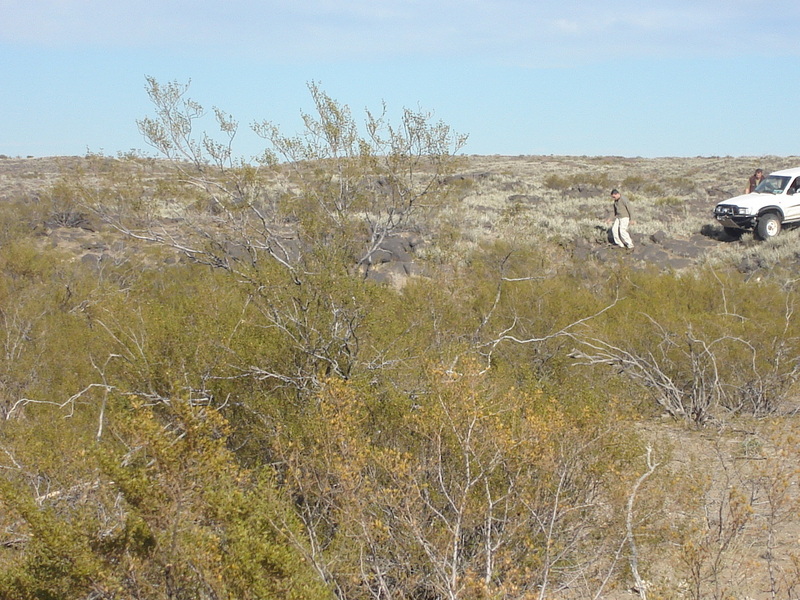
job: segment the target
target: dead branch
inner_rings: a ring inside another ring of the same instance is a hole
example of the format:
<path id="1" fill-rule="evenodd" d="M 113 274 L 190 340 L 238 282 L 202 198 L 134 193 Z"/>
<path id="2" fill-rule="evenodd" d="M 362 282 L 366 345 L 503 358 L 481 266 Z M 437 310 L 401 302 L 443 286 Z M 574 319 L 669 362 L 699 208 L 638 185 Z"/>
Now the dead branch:
<path id="1" fill-rule="evenodd" d="M 652 447 L 648 445 L 646 456 L 647 471 L 639 477 L 632 488 L 627 502 L 626 521 L 626 538 L 629 544 L 631 552 L 630 561 L 631 570 L 635 580 L 635 589 L 643 600 L 646 600 L 646 582 L 642 580 L 638 570 L 639 556 L 633 532 L 633 511 L 635 499 L 639 489 L 646 479 L 651 476 L 660 463 L 653 462 L 652 454 Z"/>

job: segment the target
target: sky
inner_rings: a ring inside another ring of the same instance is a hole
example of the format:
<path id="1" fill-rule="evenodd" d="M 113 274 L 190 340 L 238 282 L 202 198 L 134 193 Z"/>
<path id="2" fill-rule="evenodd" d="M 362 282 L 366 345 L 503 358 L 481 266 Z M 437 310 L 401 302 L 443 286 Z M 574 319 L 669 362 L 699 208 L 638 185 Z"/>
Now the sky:
<path id="1" fill-rule="evenodd" d="M 188 95 L 211 113 L 214 106 L 234 116 L 240 125 L 234 150 L 246 160 L 264 150 L 264 142 L 248 129 L 253 122 L 271 121 L 289 136 L 302 131 L 301 114 L 313 109 L 308 85 L 313 82 L 361 121 L 367 110 L 379 112 L 385 102 L 391 116 L 405 108 L 426 111 L 469 139 L 461 152 L 478 155 L 755 156 L 800 154 L 800 2 L 793 0 L 167 0 L 146 3 L 130 0 L 0 0 L 0 156 L 41 156 L 127 153 L 132 150 L 155 156 L 138 129 L 137 121 L 155 114 L 146 91 L 146 78 L 189 85 Z"/>

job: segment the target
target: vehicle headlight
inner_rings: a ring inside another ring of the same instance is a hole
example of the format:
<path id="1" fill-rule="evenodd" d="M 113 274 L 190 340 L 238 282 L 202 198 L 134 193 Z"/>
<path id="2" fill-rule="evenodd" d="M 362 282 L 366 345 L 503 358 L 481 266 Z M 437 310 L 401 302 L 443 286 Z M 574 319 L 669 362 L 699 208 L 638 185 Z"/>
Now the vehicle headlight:
<path id="1" fill-rule="evenodd" d="M 742 216 L 749 216 L 751 213 L 750 208 L 746 207 L 736 207 L 735 211 L 737 215 Z"/>

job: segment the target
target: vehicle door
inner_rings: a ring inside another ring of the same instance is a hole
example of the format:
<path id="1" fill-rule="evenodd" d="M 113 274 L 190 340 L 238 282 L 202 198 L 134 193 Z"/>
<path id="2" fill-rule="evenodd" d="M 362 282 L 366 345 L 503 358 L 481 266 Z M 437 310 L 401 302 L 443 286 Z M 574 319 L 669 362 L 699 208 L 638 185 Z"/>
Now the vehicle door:
<path id="1" fill-rule="evenodd" d="M 800 176 L 796 176 L 788 185 L 786 193 L 786 197 L 783 203 L 784 219 L 786 221 L 795 221 L 800 220 Z"/>

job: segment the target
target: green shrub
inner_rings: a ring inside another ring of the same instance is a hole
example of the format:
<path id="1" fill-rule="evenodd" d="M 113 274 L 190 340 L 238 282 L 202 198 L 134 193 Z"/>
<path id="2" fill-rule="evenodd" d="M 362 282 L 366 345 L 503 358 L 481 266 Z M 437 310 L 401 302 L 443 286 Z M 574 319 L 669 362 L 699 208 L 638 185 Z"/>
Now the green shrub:
<path id="1" fill-rule="evenodd" d="M 658 197 L 654 203 L 657 206 L 668 208 L 685 208 L 685 201 L 682 199 L 675 196 Z"/>

